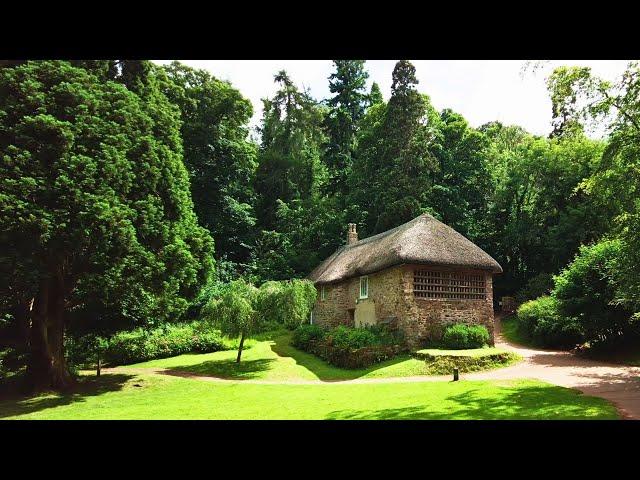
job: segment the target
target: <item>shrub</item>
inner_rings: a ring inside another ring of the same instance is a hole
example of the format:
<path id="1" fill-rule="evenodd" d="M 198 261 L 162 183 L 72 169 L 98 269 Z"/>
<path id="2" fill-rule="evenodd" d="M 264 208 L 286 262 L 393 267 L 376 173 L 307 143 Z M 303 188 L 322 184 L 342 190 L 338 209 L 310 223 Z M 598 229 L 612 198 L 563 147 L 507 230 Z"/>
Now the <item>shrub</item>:
<path id="1" fill-rule="evenodd" d="M 343 368 L 362 368 L 390 358 L 405 350 L 402 344 L 397 342 L 399 337 L 383 327 L 375 328 L 352 328 L 344 326 L 339 326 L 330 330 L 325 330 L 318 326 L 309 324 L 298 327 L 293 333 L 293 343 L 295 347 L 313 354 L 334 365 Z"/>
<path id="2" fill-rule="evenodd" d="M 352 328 L 341 325 L 330 331 L 327 336 L 327 339 L 330 344 L 335 347 L 342 350 L 349 350 L 372 346 L 378 343 L 375 335 L 369 330 L 362 328 Z"/>
<path id="3" fill-rule="evenodd" d="M 444 348 L 455 349 L 467 349 L 480 348 L 489 342 L 489 334 L 487 329 L 482 325 L 476 325 L 456 324 L 447 327 L 443 335 L 442 341 Z"/>
<path id="4" fill-rule="evenodd" d="M 583 337 L 580 326 L 574 319 L 561 316 L 558 311 L 558 302 L 553 296 L 544 296 L 537 299 L 526 302 L 518 308 L 517 315 L 518 327 L 523 334 L 528 337 L 537 345 L 556 348 L 564 348 L 573 346 L 582 341 Z"/>
<path id="5" fill-rule="evenodd" d="M 70 363 L 77 366 L 93 365 L 97 360 L 98 356 L 110 365 L 121 365 L 168 357 L 191 352 L 206 353 L 227 349 L 219 331 L 213 329 L 210 324 L 200 321 L 190 323 L 178 324 L 166 324 L 155 329 L 149 330 L 140 328 L 129 331 L 124 331 L 117 333 L 107 340 L 97 336 L 86 336 L 75 339 L 71 337 L 65 338 L 65 346 Z"/>
<path id="6" fill-rule="evenodd" d="M 623 248 L 619 240 L 605 240 L 591 246 L 583 246 L 571 264 L 555 277 L 555 285 L 552 294 L 557 301 L 558 318 L 563 319 L 564 323 L 571 322 L 579 324 L 587 342 L 607 342 L 635 330 L 632 319 L 632 312 L 617 301 L 618 284 L 616 280 L 617 266 Z"/>
<path id="7" fill-rule="evenodd" d="M 325 330 L 317 325 L 306 324 L 298 327 L 293 333 L 292 343 L 297 349 L 306 350 L 309 348 L 310 342 L 317 342 L 323 340 L 325 335 Z"/>

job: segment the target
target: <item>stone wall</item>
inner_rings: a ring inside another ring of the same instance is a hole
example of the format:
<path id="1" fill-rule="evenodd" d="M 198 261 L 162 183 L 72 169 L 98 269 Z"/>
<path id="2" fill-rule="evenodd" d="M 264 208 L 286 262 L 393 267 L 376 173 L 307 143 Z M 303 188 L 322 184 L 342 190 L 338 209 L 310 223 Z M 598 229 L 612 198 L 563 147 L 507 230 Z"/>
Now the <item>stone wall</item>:
<path id="1" fill-rule="evenodd" d="M 494 326 L 492 280 L 492 273 L 472 270 L 449 269 L 457 272 L 471 274 L 483 274 L 485 278 L 487 295 L 485 300 L 453 300 L 416 298 L 413 294 L 413 273 L 415 268 L 436 270 L 441 271 L 446 269 L 431 267 L 407 265 L 403 267 L 403 292 L 405 310 L 399 316 L 399 325 L 405 334 L 407 341 L 411 347 L 419 346 L 429 339 L 440 339 L 446 326 L 457 323 L 480 324 L 487 327 L 490 337 L 490 343 L 494 344 Z"/>
<path id="2" fill-rule="evenodd" d="M 316 324 L 333 327 L 341 324 L 355 326 L 355 312 L 359 305 L 369 307 L 373 303 L 377 320 L 393 316 L 397 316 L 397 312 L 402 310 L 403 298 L 403 290 L 402 271 L 401 267 L 394 267 L 369 276 L 368 299 L 359 299 L 360 285 L 360 278 L 356 277 L 336 284 L 325 285 L 325 300 L 321 300 L 320 293 L 316 303 L 313 316 Z"/>
<path id="3" fill-rule="evenodd" d="M 456 323 L 479 324 L 485 325 L 489 331 L 491 344 L 494 342 L 494 331 L 492 277 L 491 273 L 482 271 L 452 269 L 458 272 L 485 275 L 487 295 L 485 300 L 452 300 L 415 298 L 413 292 L 413 272 L 414 268 L 440 270 L 444 268 L 408 265 L 400 265 L 369 275 L 369 299 L 359 299 L 360 277 L 355 277 L 339 283 L 325 286 L 325 301 L 319 298 L 314 309 L 314 323 L 325 326 L 336 326 L 340 324 L 354 326 L 356 308 L 374 303 L 376 322 L 393 317 L 397 317 L 397 325 L 403 332 L 410 347 L 417 348 L 430 339 L 439 339 L 447 325 Z"/>

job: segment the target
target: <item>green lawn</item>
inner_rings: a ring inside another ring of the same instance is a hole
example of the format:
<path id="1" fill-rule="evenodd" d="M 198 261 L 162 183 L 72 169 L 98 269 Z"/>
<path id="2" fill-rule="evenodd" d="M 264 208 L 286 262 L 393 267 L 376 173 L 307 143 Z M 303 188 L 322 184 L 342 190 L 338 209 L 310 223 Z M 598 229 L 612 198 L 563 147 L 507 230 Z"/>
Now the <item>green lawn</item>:
<path id="1" fill-rule="evenodd" d="M 85 378 L 79 391 L 73 395 L 46 395 L 28 399 L 0 401 L 0 418 L 42 419 L 618 419 L 614 406 L 603 400 L 582 395 L 578 391 L 531 380 L 492 382 L 486 381 L 422 382 L 371 384 L 264 385 L 238 382 L 225 384 L 158 374 L 134 374 L 125 372 Z"/>
<path id="2" fill-rule="evenodd" d="M 249 349 L 243 352 L 241 364 L 235 364 L 236 351 L 224 351 L 207 354 L 188 354 L 170 358 L 150 361 L 129 366 L 137 368 L 162 368 L 230 379 L 257 379 L 273 381 L 318 380 L 327 381 L 349 380 L 359 378 L 375 378 L 402 377 L 439 374 L 443 372 L 435 372 L 422 360 L 416 359 L 407 354 L 366 368 L 354 370 L 342 369 L 331 365 L 313 355 L 298 350 L 290 345 L 291 332 L 282 331 L 267 335 L 259 341 L 254 341 Z M 480 349 L 488 351 L 496 349 Z M 497 367 L 506 365 L 493 365 Z"/>

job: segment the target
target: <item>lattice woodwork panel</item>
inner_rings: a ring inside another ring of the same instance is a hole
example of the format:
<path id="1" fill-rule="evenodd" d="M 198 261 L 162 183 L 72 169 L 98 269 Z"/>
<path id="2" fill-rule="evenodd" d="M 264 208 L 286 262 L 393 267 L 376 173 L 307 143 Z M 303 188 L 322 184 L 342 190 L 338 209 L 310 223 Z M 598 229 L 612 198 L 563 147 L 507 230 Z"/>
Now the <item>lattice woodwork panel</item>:
<path id="1" fill-rule="evenodd" d="M 414 296 L 418 298 L 459 300 L 460 299 L 467 299 L 482 300 L 486 299 L 486 285 L 484 275 L 472 274 L 466 274 L 454 272 L 423 270 L 416 269 L 414 272 Z"/>

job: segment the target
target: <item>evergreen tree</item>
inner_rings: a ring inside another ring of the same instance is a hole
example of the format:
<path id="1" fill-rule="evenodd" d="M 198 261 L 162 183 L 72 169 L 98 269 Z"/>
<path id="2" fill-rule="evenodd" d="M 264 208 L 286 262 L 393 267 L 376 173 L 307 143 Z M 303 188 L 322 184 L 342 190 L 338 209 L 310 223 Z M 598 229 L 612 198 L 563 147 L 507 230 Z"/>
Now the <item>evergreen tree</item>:
<path id="1" fill-rule="evenodd" d="M 326 120 L 328 139 L 325 149 L 324 158 L 329 170 L 330 180 L 328 184 L 328 194 L 337 194 L 339 199 L 344 198 L 347 191 L 346 181 L 348 177 L 356 147 L 355 143 L 357 126 L 365 111 L 367 100 L 365 89 L 368 75 L 364 68 L 364 61 L 358 60 L 334 60 L 336 71 L 329 76 L 329 91 L 335 95 L 328 100 L 329 111 Z"/>
<path id="2" fill-rule="evenodd" d="M 428 98 L 418 93 L 415 86 L 418 82 L 415 76 L 415 68 L 409 61 L 398 61 L 393 71 L 392 95 L 387 106 L 379 104 L 371 107 L 364 122 L 358 154 L 357 164 L 354 168 L 352 201 L 365 210 L 365 232 L 378 233 L 403 223 L 428 210 L 426 201 L 435 164 L 432 150 L 438 132 L 431 124 L 437 121 L 437 114 L 429 104 Z"/>
<path id="3" fill-rule="evenodd" d="M 368 98 L 368 105 L 371 106 L 384 103 L 384 100 L 380 88 L 377 82 L 373 82 Z"/>
<path id="4" fill-rule="evenodd" d="M 25 289 L 18 297 L 34 298 L 31 319 L 29 376 L 35 388 L 64 388 L 72 382 L 64 354 L 64 334 L 69 309 L 80 307 L 92 298 L 105 304 L 128 303 L 145 315 L 168 318 L 178 316 L 185 310 L 212 268 L 212 242 L 205 230 L 198 226 L 189 194 L 188 176 L 181 159 L 182 152 L 178 113 L 160 93 L 153 74 L 134 85 L 141 91 L 137 95 L 121 84 L 99 78 L 88 70 L 60 61 L 38 61 L 0 70 L 0 174 L 3 195 L 0 199 L 0 263 L 6 284 Z M 8 296 L 3 284 L 2 298 Z"/>

